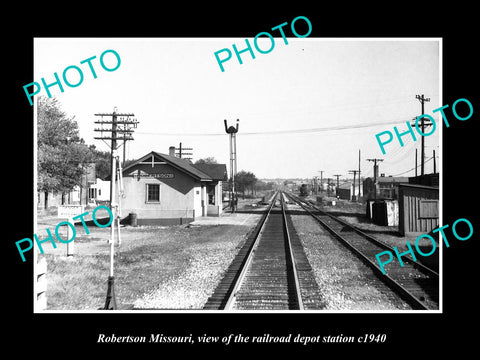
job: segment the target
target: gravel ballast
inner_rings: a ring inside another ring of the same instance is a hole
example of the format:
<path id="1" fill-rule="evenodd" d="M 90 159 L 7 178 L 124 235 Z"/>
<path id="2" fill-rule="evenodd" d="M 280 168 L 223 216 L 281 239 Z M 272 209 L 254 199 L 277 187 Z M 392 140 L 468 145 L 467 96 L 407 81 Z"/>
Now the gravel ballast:
<path id="1" fill-rule="evenodd" d="M 252 227 L 247 225 L 239 226 L 222 225 L 213 227 L 218 229 L 214 238 L 201 241 L 199 236 L 191 236 L 197 240 L 185 249 L 188 259 L 185 264 L 182 271 L 177 273 L 158 284 L 150 291 L 144 294 L 134 302 L 134 309 L 202 309 L 207 300 L 213 293 L 220 280 L 246 239 L 248 233 Z M 196 230 L 200 234 L 212 229 L 211 225 L 199 226 Z"/>
<path id="2" fill-rule="evenodd" d="M 292 221 L 304 246 L 305 252 L 314 272 L 316 280 L 324 297 L 326 304 L 325 310 L 410 310 L 411 308 L 395 295 L 375 276 L 371 270 L 346 248 L 324 230 L 320 226 L 310 215 L 292 215 Z"/>
<path id="3" fill-rule="evenodd" d="M 122 245 L 115 244 L 114 268 L 116 301 L 120 310 L 151 309 L 196 309 L 201 310 L 232 260 L 257 222 L 260 214 L 227 214 L 215 219 L 198 219 L 199 225 L 155 226 L 121 227 Z M 109 228 L 90 227 L 89 235 L 83 234 L 83 225 L 76 226 L 75 253 L 73 257 L 66 258 L 66 244 L 58 243 L 56 249 L 49 243 L 44 246 L 48 269 L 47 310 L 99 310 L 105 303 L 110 261 Z M 58 219 L 42 219 L 42 225 L 54 229 Z M 40 234 L 47 233 L 43 229 Z"/>

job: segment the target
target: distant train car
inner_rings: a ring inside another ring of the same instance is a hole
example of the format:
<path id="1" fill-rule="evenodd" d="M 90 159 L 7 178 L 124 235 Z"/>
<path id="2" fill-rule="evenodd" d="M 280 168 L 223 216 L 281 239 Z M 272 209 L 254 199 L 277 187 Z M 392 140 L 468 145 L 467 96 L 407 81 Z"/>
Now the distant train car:
<path id="1" fill-rule="evenodd" d="M 300 187 L 300 196 L 306 196 L 308 195 L 308 191 L 307 184 L 302 184 Z"/>

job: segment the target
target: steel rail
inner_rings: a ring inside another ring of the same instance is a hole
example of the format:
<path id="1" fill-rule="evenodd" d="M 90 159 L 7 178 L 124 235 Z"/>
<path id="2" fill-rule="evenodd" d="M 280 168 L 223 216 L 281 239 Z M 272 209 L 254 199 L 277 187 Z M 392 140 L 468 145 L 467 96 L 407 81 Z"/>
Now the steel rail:
<path id="1" fill-rule="evenodd" d="M 304 310 L 304 306 L 301 294 L 299 281 L 296 263 L 291 243 L 290 234 L 288 228 L 286 215 L 285 208 L 284 193 L 280 193 L 281 202 L 283 219 L 284 229 L 286 240 L 288 244 L 289 254 L 289 258 L 291 262 L 292 266 L 292 270 L 294 279 L 296 300 L 299 308 L 299 310 Z"/>
<path id="2" fill-rule="evenodd" d="M 270 215 L 271 211 L 274 206 L 278 192 L 276 192 L 273 197 L 272 201 L 265 215 L 261 220 L 262 223 L 253 243 L 250 248 L 245 262 L 243 264 L 239 275 L 235 282 L 235 284 L 228 296 L 228 299 L 223 309 L 226 310 L 231 310 L 235 301 L 236 295 L 240 288 L 247 273 L 250 264 L 252 260 L 257 246 L 265 225 L 266 221 Z"/>
<path id="3" fill-rule="evenodd" d="M 330 233 L 344 244 L 363 260 L 365 264 L 372 268 L 372 269 L 378 276 L 378 278 L 397 291 L 414 309 L 421 310 L 431 310 L 424 304 L 418 298 L 387 274 L 383 273 L 378 265 L 372 261 L 343 237 L 317 216 L 303 205 L 302 206 L 302 201 L 297 201 L 293 195 L 289 194 L 290 197 L 313 217 L 318 222 L 330 232 Z M 335 220 L 339 220 L 336 217 L 331 217 Z"/>
<path id="4" fill-rule="evenodd" d="M 351 229 L 358 234 L 366 238 L 380 247 L 393 253 L 396 251 L 390 246 L 378 240 L 370 235 L 365 233 L 358 228 L 344 220 L 337 217 L 322 210 L 316 206 L 310 203 L 303 202 L 302 200 L 298 199 L 297 202 L 300 201 L 309 206 L 323 215 L 327 216 L 347 227 Z M 405 254 L 404 259 L 418 269 L 420 269 L 429 275 L 439 278 L 439 274 L 437 272 L 421 263 L 415 261 L 409 256 Z M 310 211 L 306 209 L 302 206 L 306 211 Z M 315 214 L 311 215 L 315 217 Z"/>

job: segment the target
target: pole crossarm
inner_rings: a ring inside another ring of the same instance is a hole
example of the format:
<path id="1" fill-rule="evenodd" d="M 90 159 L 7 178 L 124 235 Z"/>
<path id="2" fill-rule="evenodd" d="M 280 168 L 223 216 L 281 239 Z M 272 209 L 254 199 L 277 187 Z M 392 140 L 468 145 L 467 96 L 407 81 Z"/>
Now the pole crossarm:
<path id="1" fill-rule="evenodd" d="M 93 115 L 98 116 L 136 116 L 132 113 L 128 113 L 122 114 L 124 113 L 118 113 L 115 112 L 111 113 L 98 113 Z"/>
<path id="2" fill-rule="evenodd" d="M 108 281 L 108 286 L 106 299 L 104 307 L 105 310 L 115 310 L 117 307 L 114 288 L 114 242 L 115 220 L 117 220 L 118 236 L 119 243 L 120 243 L 119 218 L 120 200 L 115 202 L 117 176 L 121 182 L 121 171 L 120 158 L 117 152 L 119 145 L 117 147 L 117 141 L 123 141 L 124 149 L 125 150 L 126 141 L 133 140 L 132 133 L 135 131 L 131 128 L 136 128 L 138 123 L 137 119 L 129 119 L 135 115 L 132 113 L 117 113 L 115 107 L 113 113 L 96 113 L 95 116 L 100 116 L 103 118 L 93 122 L 103 126 L 99 129 L 94 129 L 95 132 L 100 132 L 102 136 L 93 137 L 94 139 L 101 140 L 110 140 L 110 166 L 111 170 L 110 185 L 110 207 L 114 220 L 111 224 L 111 234 L 109 242 L 110 246 L 110 267 Z M 103 117 L 111 117 L 111 121 L 104 121 Z M 112 126 L 108 128 L 103 128 L 104 123 Z M 108 136 L 103 136 L 103 132 L 108 132 Z M 122 184 L 120 184 L 119 190 L 123 190 Z M 117 168 L 117 161 L 119 164 Z"/>
<path id="3" fill-rule="evenodd" d="M 376 202 L 377 196 L 377 178 L 376 169 L 378 169 L 377 166 L 377 161 L 382 163 L 383 159 L 372 158 L 374 159 L 365 159 L 368 161 L 373 161 L 374 163 L 374 172 L 373 170 L 374 178 L 374 196 Z"/>
<path id="4" fill-rule="evenodd" d="M 421 174 L 423 177 L 424 173 L 425 153 L 425 136 L 421 136 Z M 426 102 L 430 102 L 430 98 L 425 98 L 423 93 L 422 95 L 418 95 L 414 96 L 420 101 L 421 105 L 421 113 L 423 116 L 424 112 L 424 103 Z M 424 132 L 425 126 L 428 126 L 432 124 L 425 123 L 425 118 L 426 117 L 422 116 L 421 121 L 421 130 L 424 135 Z"/>

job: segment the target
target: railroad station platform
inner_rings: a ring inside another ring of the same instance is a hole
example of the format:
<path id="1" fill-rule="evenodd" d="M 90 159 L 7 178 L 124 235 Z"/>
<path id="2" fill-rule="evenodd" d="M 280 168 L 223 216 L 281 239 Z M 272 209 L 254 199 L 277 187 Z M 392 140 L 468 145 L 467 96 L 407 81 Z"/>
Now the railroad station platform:
<path id="1" fill-rule="evenodd" d="M 190 226 L 218 225 L 236 225 L 255 226 L 262 214 L 261 212 L 255 213 L 257 212 L 243 213 L 222 213 L 222 215 L 218 217 L 207 216 L 195 218 L 197 219 L 188 225 Z"/>

